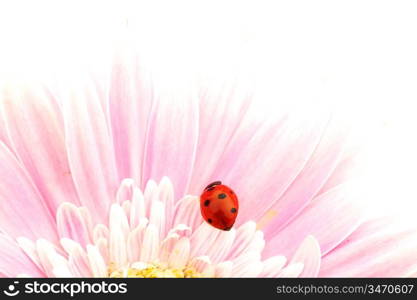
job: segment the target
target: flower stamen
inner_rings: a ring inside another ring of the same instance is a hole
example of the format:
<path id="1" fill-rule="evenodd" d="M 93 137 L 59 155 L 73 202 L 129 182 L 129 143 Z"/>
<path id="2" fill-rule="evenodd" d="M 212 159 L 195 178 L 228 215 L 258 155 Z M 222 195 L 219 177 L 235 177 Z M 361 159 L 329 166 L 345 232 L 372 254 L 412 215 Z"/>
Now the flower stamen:
<path id="1" fill-rule="evenodd" d="M 137 267 L 133 266 L 129 268 L 121 269 L 113 271 L 109 270 L 109 277 L 114 278 L 199 278 L 203 275 L 197 272 L 193 268 L 189 267 L 183 269 L 173 268 L 167 268 L 161 265 L 155 264 L 146 264 L 142 267 Z"/>

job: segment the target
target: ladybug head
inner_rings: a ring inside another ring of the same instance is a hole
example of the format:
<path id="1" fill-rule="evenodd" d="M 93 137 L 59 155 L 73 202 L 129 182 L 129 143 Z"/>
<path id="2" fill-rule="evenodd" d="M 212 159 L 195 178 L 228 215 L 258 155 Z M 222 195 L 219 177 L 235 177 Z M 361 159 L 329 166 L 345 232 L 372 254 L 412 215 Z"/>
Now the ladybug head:
<path id="1" fill-rule="evenodd" d="M 213 182 L 207 186 L 206 186 L 205 190 L 215 186 L 217 185 L 221 185 L 223 183 L 220 181 L 217 181 Z"/>

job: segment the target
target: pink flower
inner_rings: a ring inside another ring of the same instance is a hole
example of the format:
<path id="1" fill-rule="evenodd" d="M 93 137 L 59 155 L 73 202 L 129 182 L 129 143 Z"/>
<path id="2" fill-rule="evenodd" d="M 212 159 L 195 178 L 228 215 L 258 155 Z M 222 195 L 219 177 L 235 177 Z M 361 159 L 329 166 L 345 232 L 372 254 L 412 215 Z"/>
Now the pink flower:
<path id="1" fill-rule="evenodd" d="M 244 277 L 387 276 L 411 276 L 417 273 L 417 240 L 415 231 L 391 226 L 387 220 L 364 220 L 362 211 L 365 200 L 352 195 L 351 171 L 355 155 L 348 148 L 348 128 L 340 126 L 335 118 L 313 105 L 301 109 L 284 106 L 261 115 L 255 97 L 234 86 L 217 87 L 210 86 L 196 90 L 184 80 L 172 77 L 172 82 L 166 82 L 137 63 L 136 57 L 128 52 L 116 57 L 108 86 L 104 80 L 83 78 L 44 89 L 38 84 L 8 84 L 1 97 L 0 150 L 0 276 L 63 277 L 117 276 L 152 277 Z M 229 231 L 219 231 L 203 221 L 199 209 L 199 196 L 206 184 L 220 179 L 236 191 L 240 200 L 240 210 L 235 227 Z"/>

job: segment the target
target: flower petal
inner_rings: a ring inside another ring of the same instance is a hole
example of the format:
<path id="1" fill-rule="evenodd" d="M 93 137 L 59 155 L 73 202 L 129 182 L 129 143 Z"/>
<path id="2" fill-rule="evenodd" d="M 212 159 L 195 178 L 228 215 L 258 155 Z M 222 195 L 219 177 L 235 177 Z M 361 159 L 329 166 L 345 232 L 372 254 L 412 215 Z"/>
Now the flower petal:
<path id="1" fill-rule="evenodd" d="M 261 219 L 258 223 L 258 227 L 262 228 L 267 239 L 274 236 L 278 232 L 301 212 L 322 188 L 327 182 L 330 176 L 334 176 L 335 170 L 340 162 L 348 137 L 349 127 L 332 120 L 327 126 L 317 147 L 307 163 L 283 195 L 268 211 Z M 266 224 L 261 224 L 263 219 Z M 271 219 L 267 217 L 273 215 Z"/>
<path id="2" fill-rule="evenodd" d="M 58 232 L 61 238 L 68 238 L 73 240 L 79 243 L 84 247 L 91 242 L 90 233 L 87 226 L 84 221 L 77 207 L 70 203 L 64 203 L 58 208 L 57 215 L 57 226 Z"/>
<path id="3" fill-rule="evenodd" d="M 158 180 L 167 175 L 171 180 L 175 187 L 175 199 L 181 198 L 185 193 L 188 188 L 191 172 L 193 167 L 198 135 L 198 110 L 197 101 L 190 95 L 180 90 L 183 83 L 176 83 L 174 79 L 174 82 L 165 85 L 172 88 L 158 91 L 160 94 L 155 101 L 150 117 L 146 141 L 145 153 L 143 166 L 142 187 L 149 179 Z M 173 88 L 176 84 L 180 86 Z"/>
<path id="4" fill-rule="evenodd" d="M 216 265 L 215 272 L 215 276 L 221 278 L 227 278 L 231 277 L 233 269 L 233 263 L 230 261 L 226 261 Z"/>
<path id="5" fill-rule="evenodd" d="M 283 269 L 282 270 L 277 276 L 279 278 L 294 278 L 299 277 L 303 270 L 304 266 L 302 263 L 295 263 L 289 265 Z"/>
<path id="6" fill-rule="evenodd" d="M 313 235 L 319 242 L 322 253 L 325 254 L 334 248 L 339 244 L 350 234 L 357 228 L 362 220 L 362 215 L 361 206 L 358 199 L 349 193 L 352 188 L 350 184 L 344 184 L 333 189 L 313 200 L 302 213 L 268 242 L 264 254 L 267 257 L 278 253 L 287 256 L 291 256 L 296 249 L 296 245 L 299 245 L 306 236 Z"/>
<path id="7" fill-rule="evenodd" d="M 248 221 L 248 222 L 242 225 L 237 229 L 236 233 L 236 237 L 228 257 L 230 259 L 233 257 L 239 256 L 240 255 L 246 251 L 248 247 L 251 243 L 255 235 L 256 231 L 256 226 L 255 222 L 251 221 Z"/>
<path id="8" fill-rule="evenodd" d="M 282 269 L 285 265 L 287 261 L 286 257 L 284 256 L 273 256 L 264 261 L 263 262 L 263 269 L 259 277 L 275 277 L 280 273 Z"/>
<path id="9" fill-rule="evenodd" d="M 91 270 L 94 277 L 103 277 L 107 276 L 107 268 L 105 262 L 96 246 L 88 245 L 87 246 L 87 254 L 90 267 Z"/>
<path id="10" fill-rule="evenodd" d="M 194 167 L 190 187 L 190 193 L 195 194 L 199 194 L 208 183 L 220 179 L 218 178 L 213 178 L 213 174 L 219 166 L 219 160 L 222 156 L 226 146 L 241 123 L 251 103 L 247 86 L 238 85 L 236 81 L 229 84 L 224 84 L 225 80 L 219 82 L 208 82 L 206 80 L 204 89 L 200 91 L 199 109 L 200 113 L 199 124 L 199 136 Z M 251 137 L 248 132 L 248 139 Z"/>
<path id="11" fill-rule="evenodd" d="M 188 261 L 190 253 L 190 242 L 188 238 L 187 237 L 183 237 L 177 242 L 173 248 L 173 249 L 169 258 L 169 266 L 172 268 L 183 269 Z"/>
<path id="12" fill-rule="evenodd" d="M 172 228 L 173 215 L 174 205 L 174 189 L 172 184 L 169 178 L 165 177 L 164 176 L 159 184 L 159 199 L 163 204 L 164 208 L 165 224 L 165 228 L 161 228 L 162 235 L 165 235 L 168 230 Z"/>
<path id="13" fill-rule="evenodd" d="M 145 230 L 141 250 L 140 257 L 140 261 L 151 263 L 153 263 L 156 259 L 159 253 L 159 232 L 157 228 L 153 224 L 149 224 Z"/>
<path id="14" fill-rule="evenodd" d="M 79 277 L 91 277 L 92 275 L 91 269 L 89 264 L 87 255 L 83 248 L 82 248 L 80 244 L 72 240 L 64 238 L 65 239 L 61 239 L 61 244 L 69 255 L 68 259 L 69 267 L 73 274 L 75 274 Z"/>
<path id="15" fill-rule="evenodd" d="M 75 185 L 82 205 L 95 212 L 94 217 L 95 221 L 103 222 L 107 220 L 109 207 L 115 197 L 119 181 L 115 164 L 113 146 L 106 121 L 106 118 L 99 100 L 97 94 L 94 93 L 94 87 L 82 85 L 74 88 L 68 94 L 63 102 L 63 110 L 65 129 L 66 144 L 68 152 L 68 158 Z M 86 91 L 83 93 L 77 93 L 74 91 Z"/>
<path id="16" fill-rule="evenodd" d="M 417 272 L 417 262 L 416 258 L 417 248 L 417 238 L 415 226 L 410 228 L 402 225 L 404 220 L 388 218 L 382 218 L 369 221 L 363 224 L 340 245 L 325 256 L 322 260 L 322 265 L 319 276 L 332 277 L 405 277 Z"/>
<path id="17" fill-rule="evenodd" d="M 117 165 L 121 178 L 133 178 L 137 183 L 142 183 L 142 173 L 146 136 L 148 125 L 148 121 L 153 101 L 153 92 L 151 83 L 150 74 L 145 71 L 145 66 L 139 64 L 137 55 L 130 45 L 123 45 L 119 47 L 115 56 L 111 77 L 112 84 L 110 88 L 109 103 L 111 126 L 114 143 Z"/>
<path id="18" fill-rule="evenodd" d="M 243 254 L 239 256 L 233 260 L 233 268 L 232 277 L 256 277 L 262 272 L 263 266 L 262 262 L 260 260 L 261 257 L 259 252 L 248 252 Z"/>
<path id="19" fill-rule="evenodd" d="M 317 240 L 311 235 L 306 237 L 293 256 L 291 260 L 290 264 L 297 263 L 303 263 L 304 267 L 300 277 L 316 277 L 318 274 L 320 269 L 321 257 L 320 247 Z"/>
<path id="20" fill-rule="evenodd" d="M 33 240 L 43 237 L 57 242 L 57 234 L 55 230 L 55 222 L 43 199 L 23 168 L 18 162 L 13 154 L 0 141 L 0 205 L 2 209 L 0 209 L 0 227 L 2 231 L 13 237 L 17 237 L 24 236 Z"/>
<path id="21" fill-rule="evenodd" d="M 197 229 L 203 221 L 200 210 L 200 202 L 199 197 L 193 196 L 186 196 L 176 203 L 176 208 L 173 226 L 178 226 L 176 225 L 182 224 L 186 225 L 192 229 L 193 231 Z"/>
<path id="22" fill-rule="evenodd" d="M 293 111 L 277 116 L 268 116 L 251 136 L 247 132 L 253 130 L 253 122 L 251 118 L 244 120 L 227 146 L 222 157 L 219 162 L 219 166 L 212 178 L 220 179 L 235 190 L 238 195 L 241 204 L 236 224 L 240 225 L 247 220 L 257 220 L 261 218 L 291 185 L 306 165 L 318 144 L 329 118 L 327 114 L 316 109 L 307 112 Z"/>
<path id="23" fill-rule="evenodd" d="M 22 250 L 15 241 L 14 241 L 9 237 L 5 235 L 0 233 L 0 255 L 1 259 L 0 264 L 0 268 L 1 272 L 5 272 L 7 276 L 12 277 L 16 277 L 18 274 L 23 273 L 28 274 L 33 277 L 43 277 L 46 275 L 38 267 Z"/>
<path id="24" fill-rule="evenodd" d="M 214 228 L 210 225 L 205 222 L 198 227 L 196 231 L 194 231 L 191 237 L 191 255 L 190 255 L 192 258 L 197 256 L 206 255 L 207 253 L 207 245 L 211 245 L 216 239 L 219 233 L 219 230 Z"/>
<path id="25" fill-rule="evenodd" d="M 209 244 L 207 254 L 211 259 L 212 262 L 217 263 L 221 261 L 227 257 L 234 242 L 236 235 L 236 231 L 233 227 L 230 231 L 226 231 L 220 232 L 215 241 L 211 246 Z"/>
<path id="26" fill-rule="evenodd" d="M 22 86 L 11 86 L 7 89 L 1 102 L 1 109 L 3 110 L 12 146 L 19 159 L 24 165 L 52 213 L 54 214 L 58 206 L 64 201 L 79 204 L 78 197 L 72 178 L 69 166 L 64 138 L 64 128 L 61 111 L 55 99 L 45 91 L 37 88 L 24 85 Z"/>

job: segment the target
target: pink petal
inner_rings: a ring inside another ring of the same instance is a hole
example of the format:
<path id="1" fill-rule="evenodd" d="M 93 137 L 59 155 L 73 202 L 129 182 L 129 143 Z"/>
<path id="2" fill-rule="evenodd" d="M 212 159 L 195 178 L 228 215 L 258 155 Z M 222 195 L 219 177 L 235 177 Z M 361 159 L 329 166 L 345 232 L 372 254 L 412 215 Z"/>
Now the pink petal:
<path id="1" fill-rule="evenodd" d="M 68 238 L 77 242 L 81 244 L 85 248 L 87 244 L 91 244 L 91 240 L 90 233 L 87 226 L 78 209 L 75 205 L 68 203 L 64 203 L 58 208 L 57 215 L 57 227 L 59 234 L 61 238 Z"/>
<path id="2" fill-rule="evenodd" d="M 172 228 L 172 225 L 174 213 L 173 214 L 174 208 L 174 190 L 173 186 L 171 182 L 167 177 L 163 177 L 160 182 L 159 185 L 159 200 L 163 203 L 164 207 L 165 225 L 165 229 L 161 230 L 164 235 Z"/>
<path id="3" fill-rule="evenodd" d="M 112 70 L 112 74 L 109 101 L 111 125 L 116 157 L 117 166 L 121 178 L 133 178 L 136 182 L 141 183 L 142 179 L 143 158 L 144 154 L 147 128 L 148 128 L 148 120 L 154 97 L 150 80 L 150 75 L 144 71 L 144 66 L 139 64 L 137 54 L 130 50 L 131 46 L 124 45 L 120 47 L 114 59 L 114 66 Z"/>
<path id="4" fill-rule="evenodd" d="M 253 117 L 243 121 L 227 145 L 212 179 L 216 178 L 231 186 L 237 192 L 241 205 L 236 225 L 241 224 L 247 220 L 257 220 L 261 218 L 289 187 L 303 169 L 310 158 L 320 139 L 325 125 L 328 121 L 328 115 L 318 111 L 309 111 L 309 113 L 300 112 L 284 114 L 280 117 L 270 118 L 262 121 L 262 125 L 252 134 L 247 135 L 253 128 Z M 206 160 L 211 159 L 207 156 Z"/>
<path id="5" fill-rule="evenodd" d="M 181 224 L 187 225 L 194 231 L 203 221 L 201 215 L 200 208 L 199 197 L 191 196 L 186 196 L 176 203 L 176 207 L 174 220 L 173 225 L 175 226 Z"/>
<path id="6" fill-rule="evenodd" d="M 193 169 L 198 133 L 198 110 L 197 101 L 190 95 L 182 91 L 180 86 L 185 83 L 176 83 L 175 80 L 171 83 L 172 87 L 165 90 L 156 90 L 160 94 L 155 101 L 150 117 L 145 150 L 142 181 L 142 187 L 150 179 L 159 181 L 165 176 L 169 177 L 175 188 L 175 199 L 178 199 L 184 195 L 188 187 L 192 169 Z M 178 84 L 175 89 L 173 87 Z"/>
<path id="7" fill-rule="evenodd" d="M 213 178 L 213 174 L 219 166 L 219 160 L 222 156 L 226 146 L 234 134 L 237 129 L 241 124 L 242 120 L 247 112 L 251 101 L 247 87 L 239 87 L 233 82 L 226 84 L 222 81 L 221 83 L 205 83 L 210 85 L 200 92 L 199 109 L 200 113 L 199 124 L 199 136 L 194 167 L 190 187 L 190 193 L 199 195 L 205 186 L 211 182 L 220 178 Z M 246 135 L 249 139 L 251 135 L 258 128 L 253 124 L 252 128 L 248 128 Z"/>
<path id="8" fill-rule="evenodd" d="M 320 247 L 317 240 L 312 236 L 307 236 L 295 253 L 291 259 L 290 264 L 297 263 L 302 263 L 304 266 L 302 273 L 301 272 L 300 277 L 316 277 L 318 274 L 320 269 L 321 257 Z"/>
<path id="9" fill-rule="evenodd" d="M 287 224 L 300 213 L 319 191 L 334 172 L 336 167 L 340 161 L 346 142 L 348 134 L 346 126 L 342 126 L 331 121 L 327 126 L 324 132 L 319 144 L 303 169 L 284 194 L 261 219 L 265 221 L 265 224 L 259 223 L 263 230 L 267 239 L 274 236 Z M 272 214 L 277 216 L 271 219 L 267 216 Z"/>
<path id="10" fill-rule="evenodd" d="M 4 143 L 7 147 L 11 149 L 11 144 L 8 131 L 7 128 L 6 122 L 4 117 L 1 113 L 0 116 L 0 141 Z"/>
<path id="11" fill-rule="evenodd" d="M 417 235 L 415 227 L 411 229 L 401 225 L 402 220 L 398 220 L 386 218 L 381 218 L 364 223 L 341 244 L 322 259 L 322 265 L 319 276 L 328 277 L 405 277 L 417 272 Z"/>
<path id="12" fill-rule="evenodd" d="M 30 260 L 18 245 L 18 244 L 9 237 L 3 234 L 0 234 L 0 272 L 9 277 L 15 277 L 19 274 L 27 274 L 34 277 L 44 277 L 45 275 L 36 265 L 32 260 Z"/>
<path id="13" fill-rule="evenodd" d="M 113 146 L 107 125 L 106 118 L 99 100 L 92 87 L 82 85 L 69 93 L 63 102 L 63 108 L 66 140 L 69 160 L 71 170 L 74 180 L 82 205 L 95 212 L 94 217 L 95 221 L 103 222 L 107 219 L 109 206 L 115 197 L 119 181 L 115 164 Z M 85 91 L 83 94 L 74 92 L 79 90 Z"/>
<path id="14" fill-rule="evenodd" d="M 4 99 L 1 103 L 1 108 L 4 112 L 11 143 L 19 159 L 24 165 L 52 213 L 54 214 L 59 204 L 65 201 L 79 204 L 78 197 L 73 182 L 67 158 L 64 137 L 64 131 L 62 115 L 57 102 L 44 90 L 26 85 L 24 86 L 11 86 L 4 92 Z"/>
<path id="15" fill-rule="evenodd" d="M 305 237 L 312 234 L 319 242 L 322 253 L 326 254 L 340 243 L 359 226 L 362 218 L 361 206 L 358 199 L 349 194 L 350 190 L 353 186 L 346 184 L 331 190 L 315 199 L 290 223 L 267 243 L 264 253 L 265 257 L 271 256 L 276 254 L 290 256 L 294 253 L 296 246 L 300 244 Z"/>
<path id="16" fill-rule="evenodd" d="M 86 251 L 77 243 L 71 240 L 67 239 L 61 239 L 61 243 L 65 249 L 69 256 L 69 266 L 72 271 L 79 277 L 91 277 L 92 275 L 90 268 Z"/>
<path id="17" fill-rule="evenodd" d="M 321 189 L 318 194 L 322 194 L 331 189 L 350 180 L 359 174 L 361 174 L 360 168 L 366 165 L 359 162 L 362 160 L 360 152 L 353 152 L 349 151 L 347 154 L 343 155 L 343 158 L 325 184 Z"/>
<path id="18" fill-rule="evenodd" d="M 0 208 L 0 227 L 2 231 L 13 237 L 25 236 L 34 240 L 43 237 L 52 240 L 57 240 L 57 235 L 55 229 L 55 223 L 54 218 L 51 214 L 38 191 L 35 187 L 25 171 L 12 153 L 0 141 Z"/>
<path id="19" fill-rule="evenodd" d="M 129 178 L 124 178 L 126 179 L 123 179 L 117 191 L 116 196 L 116 200 L 119 205 L 122 205 L 125 201 L 129 200 L 128 201 L 132 200 L 134 191 L 135 186 L 136 188 L 135 182 L 133 179 Z"/>

